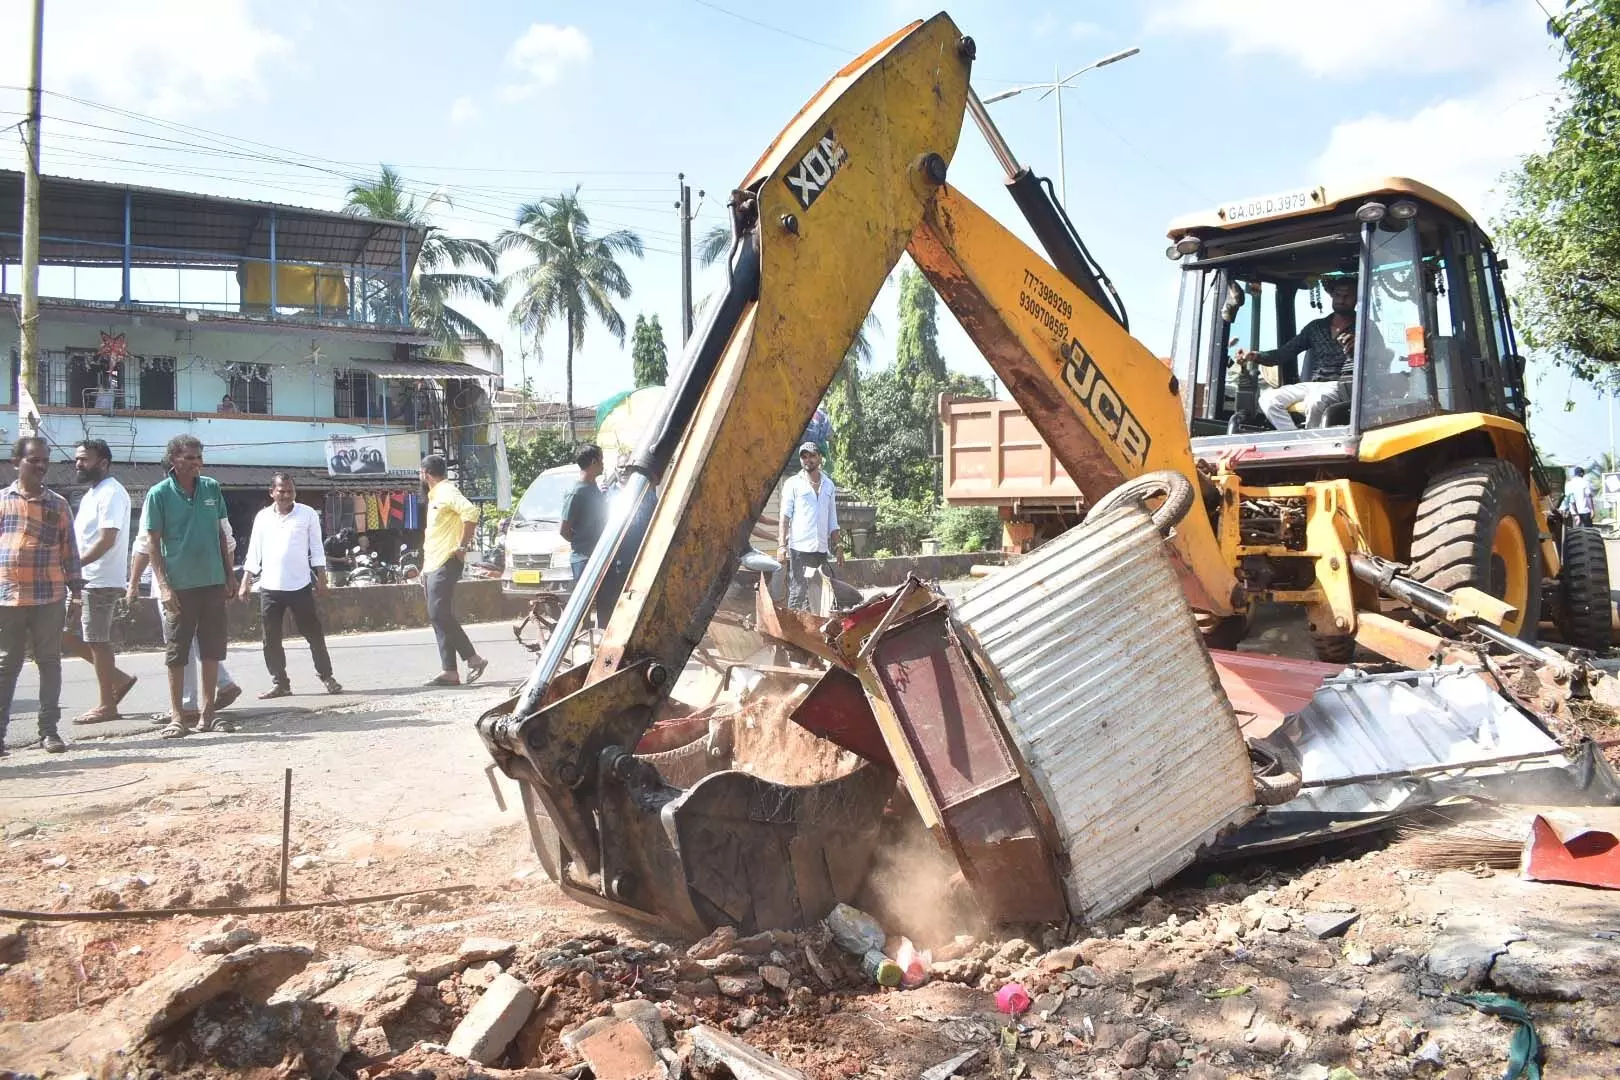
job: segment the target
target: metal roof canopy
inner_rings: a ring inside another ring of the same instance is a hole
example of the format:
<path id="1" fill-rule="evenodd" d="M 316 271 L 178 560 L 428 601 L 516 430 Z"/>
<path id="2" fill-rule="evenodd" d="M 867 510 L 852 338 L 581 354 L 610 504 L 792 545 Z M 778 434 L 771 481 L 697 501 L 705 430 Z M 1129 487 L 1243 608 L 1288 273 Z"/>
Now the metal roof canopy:
<path id="1" fill-rule="evenodd" d="M 222 266 L 237 259 L 269 260 L 272 217 L 275 222 L 276 259 L 288 263 L 323 263 L 399 272 L 403 239 L 407 269 L 414 265 L 426 233 L 421 227 L 405 223 L 271 203 L 45 175 L 41 190 L 41 262 L 62 265 L 117 265 L 122 261 L 127 207 L 132 266 L 195 266 L 212 261 Z M 0 169 L 0 223 L 21 221 L 23 173 Z M 20 262 L 20 237 L 0 231 L 0 260 Z"/>
<path id="2" fill-rule="evenodd" d="M 359 368 L 384 379 L 453 378 L 479 379 L 492 377 L 489 372 L 470 364 L 452 361 L 436 361 L 416 360 L 404 361 L 356 360 L 348 365 L 352 368 Z"/>

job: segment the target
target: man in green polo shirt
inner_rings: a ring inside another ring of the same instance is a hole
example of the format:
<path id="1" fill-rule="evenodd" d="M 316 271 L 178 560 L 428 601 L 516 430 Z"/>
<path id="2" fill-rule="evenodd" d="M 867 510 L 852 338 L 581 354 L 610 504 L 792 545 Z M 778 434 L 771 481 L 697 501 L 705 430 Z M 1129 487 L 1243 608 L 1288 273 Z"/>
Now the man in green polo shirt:
<path id="1" fill-rule="evenodd" d="M 215 695 L 220 662 L 225 658 L 227 641 L 226 607 L 231 569 L 229 546 L 220 523 L 227 518 L 224 496 L 217 482 L 201 475 L 203 460 L 201 441 L 190 435 L 176 435 L 167 442 L 168 477 L 148 491 L 143 508 L 142 529 L 147 533 L 156 594 L 169 629 L 166 657 L 171 701 L 171 723 L 160 733 L 163 738 L 180 738 L 192 732 L 182 707 L 184 671 L 195 639 L 200 659 L 201 730 L 235 730 L 216 716 Z"/>

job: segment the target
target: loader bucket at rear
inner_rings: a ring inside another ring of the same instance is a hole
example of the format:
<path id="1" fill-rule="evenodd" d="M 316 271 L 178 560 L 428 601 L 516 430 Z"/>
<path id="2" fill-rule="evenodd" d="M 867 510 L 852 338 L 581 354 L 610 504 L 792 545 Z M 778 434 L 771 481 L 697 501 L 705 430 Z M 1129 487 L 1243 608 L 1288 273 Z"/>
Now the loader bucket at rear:
<path id="1" fill-rule="evenodd" d="M 522 784 L 529 835 L 546 869 L 566 895 L 587 904 L 699 936 L 728 924 L 747 934 L 763 929 L 797 929 L 816 923 L 837 903 L 852 901 L 865 878 L 878 840 L 884 808 L 896 790 L 893 770 L 861 760 L 792 726 L 783 710 L 762 704 L 714 722 L 685 745 L 648 754 L 604 754 L 598 774 L 581 782 L 595 787 L 598 808 L 590 840 L 612 836 L 612 844 L 573 843 L 557 828 L 546 788 L 525 778 L 533 769 L 524 757 L 509 757 L 506 771 Z M 510 715 L 511 700 L 481 717 L 480 730 Z"/>

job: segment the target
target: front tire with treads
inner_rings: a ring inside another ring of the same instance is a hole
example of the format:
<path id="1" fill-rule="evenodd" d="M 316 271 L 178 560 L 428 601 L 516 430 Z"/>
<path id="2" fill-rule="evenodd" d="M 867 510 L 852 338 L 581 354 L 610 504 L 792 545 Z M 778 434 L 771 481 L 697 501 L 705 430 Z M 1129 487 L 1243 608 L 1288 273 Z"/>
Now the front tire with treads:
<path id="1" fill-rule="evenodd" d="M 1412 578 L 1445 592 L 1470 586 L 1507 602 L 1519 611 L 1515 618 L 1505 621 L 1501 629 L 1526 641 L 1534 641 L 1539 617 L 1542 568 L 1537 520 L 1528 485 L 1516 467 L 1506 460 L 1486 459 L 1461 463 L 1435 476 L 1425 489 L 1417 511 L 1410 552 Z"/>
<path id="2" fill-rule="evenodd" d="M 1559 577 L 1558 604 L 1555 619 L 1561 637 L 1567 644 L 1601 653 L 1610 646 L 1612 630 L 1611 599 L 1606 547 L 1602 534 L 1595 529 L 1567 528 L 1564 535 L 1563 562 Z"/>

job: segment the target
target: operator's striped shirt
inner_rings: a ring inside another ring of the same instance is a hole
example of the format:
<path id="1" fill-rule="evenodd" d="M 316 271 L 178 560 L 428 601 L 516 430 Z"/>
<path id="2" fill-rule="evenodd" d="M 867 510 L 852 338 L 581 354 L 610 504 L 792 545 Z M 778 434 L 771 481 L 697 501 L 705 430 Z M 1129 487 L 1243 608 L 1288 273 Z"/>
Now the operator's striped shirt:
<path id="1" fill-rule="evenodd" d="M 68 586 L 83 581 L 73 526 L 73 517 L 66 499 L 46 487 L 36 496 L 26 495 L 15 481 L 0 491 L 0 606 L 15 607 L 61 603 L 66 598 Z"/>

